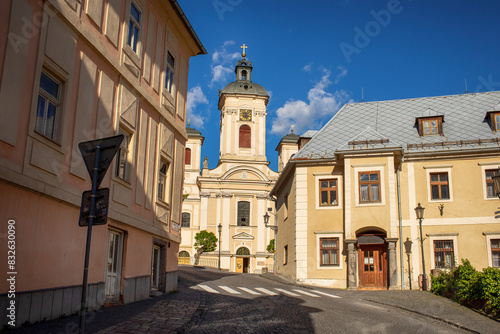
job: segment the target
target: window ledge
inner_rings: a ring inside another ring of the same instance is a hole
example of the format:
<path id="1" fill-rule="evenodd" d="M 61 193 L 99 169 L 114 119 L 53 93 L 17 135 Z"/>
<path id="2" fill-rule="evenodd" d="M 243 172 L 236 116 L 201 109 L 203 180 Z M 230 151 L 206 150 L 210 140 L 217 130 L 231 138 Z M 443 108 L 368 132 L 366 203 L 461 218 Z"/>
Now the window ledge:
<path id="1" fill-rule="evenodd" d="M 164 200 L 158 199 L 156 201 L 156 205 L 157 205 L 164 208 L 168 210 L 170 210 L 170 204 L 163 201 Z"/>

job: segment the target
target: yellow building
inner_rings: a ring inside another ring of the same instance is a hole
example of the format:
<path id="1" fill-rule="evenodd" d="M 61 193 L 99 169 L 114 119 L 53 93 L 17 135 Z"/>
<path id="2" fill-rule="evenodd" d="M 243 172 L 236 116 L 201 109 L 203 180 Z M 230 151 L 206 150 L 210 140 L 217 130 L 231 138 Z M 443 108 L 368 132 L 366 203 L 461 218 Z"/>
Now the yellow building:
<path id="1" fill-rule="evenodd" d="M 282 172 L 270 195 L 277 197 L 278 227 L 277 272 L 303 283 L 339 288 L 360 289 L 381 289 L 418 288 L 419 274 L 423 274 L 422 259 L 427 275 L 448 269 L 466 257 L 477 270 L 489 266 L 500 267 L 500 223 L 494 216 L 499 204 L 494 192 L 491 177 L 500 165 L 500 92 L 483 93 L 347 104 L 292 157 Z M 420 232 L 415 210 L 419 202 L 425 210 L 422 226 L 424 255 L 420 251 Z"/>
<path id="2" fill-rule="evenodd" d="M 90 189 L 91 182 L 78 148 L 80 142 L 122 134 L 126 137 L 100 186 L 110 189 L 108 223 L 93 228 L 89 272 L 88 306 L 91 311 L 105 304 L 127 303 L 146 298 L 154 291 L 171 291 L 177 288 L 177 255 L 180 242 L 181 209 L 185 143 L 187 139 L 185 124 L 187 86 L 189 57 L 206 52 L 176 1 L 144 0 L 5 0 L 0 2 L 0 115 L 0 236 L 7 236 L 7 225 L 15 226 L 15 291 L 17 325 L 51 319 L 77 312 L 80 308 L 87 229 L 78 226 L 82 192 Z M 0 284 L 0 305 L 9 305 L 9 283 L 4 278 Z M 1 238 L 0 243 L 2 268 L 7 268 L 7 238 Z M 4 315 L 0 321 L 2 329 L 7 319 Z"/>
<path id="3" fill-rule="evenodd" d="M 221 268 L 237 272 L 261 272 L 263 268 L 272 267 L 272 255 L 265 250 L 273 237 L 273 232 L 265 227 L 263 217 L 269 208 L 275 207 L 268 195 L 273 186 L 278 174 L 269 168 L 265 150 L 267 105 L 270 96 L 262 86 L 252 81 L 252 63 L 247 61 L 244 52 L 235 69 L 236 79 L 219 92 L 220 128 L 220 153 L 217 167 L 209 171 L 206 160 L 200 176 L 200 161 L 203 138 L 199 132 L 188 127 L 188 141 L 186 145 L 192 160 L 186 160 L 184 193 L 187 197 L 183 203 L 183 215 L 182 242 L 180 248 L 181 258 L 193 257 L 196 251 L 193 246 L 195 234 L 201 230 L 212 232 L 219 238 L 217 225 L 221 224 L 220 242 Z M 218 266 L 219 248 L 215 252 L 203 255 L 204 264 Z"/>

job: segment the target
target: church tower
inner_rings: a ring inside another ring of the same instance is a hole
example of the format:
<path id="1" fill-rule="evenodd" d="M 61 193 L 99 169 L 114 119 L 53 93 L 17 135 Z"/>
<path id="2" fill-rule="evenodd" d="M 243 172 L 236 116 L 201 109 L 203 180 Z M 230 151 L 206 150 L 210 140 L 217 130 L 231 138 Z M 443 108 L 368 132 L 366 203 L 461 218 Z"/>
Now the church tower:
<path id="1" fill-rule="evenodd" d="M 235 68 L 236 80 L 230 83 L 223 89 L 219 91 L 219 100 L 218 105 L 220 112 L 220 149 L 219 164 L 235 160 L 242 161 L 250 161 L 267 162 L 265 149 L 266 145 L 266 118 L 267 114 L 266 110 L 269 99 L 269 94 L 262 86 L 252 81 L 252 73 L 253 67 L 251 62 L 246 60 L 245 45 L 242 46 L 243 50 L 242 59 L 238 61 Z"/>
<path id="2" fill-rule="evenodd" d="M 269 94 L 263 87 L 252 80 L 252 63 L 246 59 L 246 55 L 243 51 L 242 58 L 235 65 L 235 80 L 219 91 L 220 129 L 220 149 L 218 164 L 213 170 L 208 168 L 209 157 L 204 158 L 201 176 L 195 166 L 186 164 L 185 199 L 183 206 L 183 220 L 182 241 L 179 254 L 186 256 L 186 261 L 190 261 L 196 252 L 194 245 L 194 237 L 198 231 L 206 230 L 215 234 L 220 241 L 220 247 L 214 252 L 203 254 L 200 260 L 201 265 L 218 266 L 222 269 L 237 272 L 260 273 L 273 268 L 273 260 L 274 254 L 267 251 L 267 246 L 275 236 L 274 231 L 264 225 L 264 215 L 274 215 L 275 204 L 269 196 L 279 174 L 270 169 L 266 156 L 266 119 Z M 200 157 L 199 148 L 203 142 L 201 134 L 193 129 L 188 129 L 188 148 L 193 150 L 185 156 Z M 196 157 L 191 163 L 200 164 Z"/>

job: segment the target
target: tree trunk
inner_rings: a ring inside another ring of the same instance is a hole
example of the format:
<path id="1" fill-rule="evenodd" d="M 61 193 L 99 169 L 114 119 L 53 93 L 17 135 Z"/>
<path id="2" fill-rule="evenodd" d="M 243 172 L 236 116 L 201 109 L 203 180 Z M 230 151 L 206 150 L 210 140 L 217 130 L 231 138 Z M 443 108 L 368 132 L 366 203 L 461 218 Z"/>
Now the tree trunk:
<path id="1" fill-rule="evenodd" d="M 195 255 L 195 262 L 194 264 L 195 266 L 199 264 L 199 260 L 202 253 L 203 253 L 203 249 L 198 249 Z"/>

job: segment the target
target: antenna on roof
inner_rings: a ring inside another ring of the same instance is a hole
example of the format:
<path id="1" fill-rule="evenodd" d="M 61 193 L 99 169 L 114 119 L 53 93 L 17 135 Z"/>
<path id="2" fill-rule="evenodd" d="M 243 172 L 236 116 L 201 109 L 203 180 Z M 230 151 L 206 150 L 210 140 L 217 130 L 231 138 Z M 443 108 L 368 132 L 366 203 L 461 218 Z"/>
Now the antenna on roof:
<path id="1" fill-rule="evenodd" d="M 363 86 L 361 90 L 362 90 L 362 97 L 361 102 L 364 102 L 364 99 Z"/>
<path id="2" fill-rule="evenodd" d="M 465 93 L 468 93 L 467 85 L 467 81 L 465 78 Z"/>

